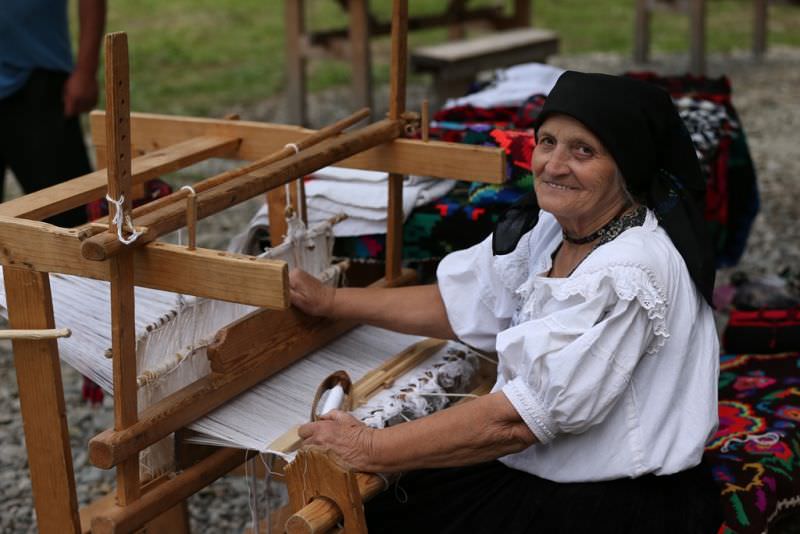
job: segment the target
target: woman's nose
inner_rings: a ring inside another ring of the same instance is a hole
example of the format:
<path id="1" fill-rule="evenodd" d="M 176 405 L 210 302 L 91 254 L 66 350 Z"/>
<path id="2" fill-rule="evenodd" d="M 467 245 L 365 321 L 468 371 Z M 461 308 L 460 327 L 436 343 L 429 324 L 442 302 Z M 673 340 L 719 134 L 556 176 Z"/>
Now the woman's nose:
<path id="1" fill-rule="evenodd" d="M 560 176 L 569 173 L 569 168 L 567 164 L 568 159 L 565 151 L 559 148 L 550 153 L 544 168 L 545 173 L 551 176 Z"/>

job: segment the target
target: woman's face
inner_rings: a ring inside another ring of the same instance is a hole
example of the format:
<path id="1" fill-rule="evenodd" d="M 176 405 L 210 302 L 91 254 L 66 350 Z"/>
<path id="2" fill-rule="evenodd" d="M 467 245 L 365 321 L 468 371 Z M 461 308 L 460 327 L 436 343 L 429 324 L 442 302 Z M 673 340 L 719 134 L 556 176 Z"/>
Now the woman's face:
<path id="1" fill-rule="evenodd" d="M 535 177 L 535 190 L 539 206 L 554 215 L 565 230 L 575 236 L 585 235 L 599 228 L 616 215 L 626 203 L 615 161 L 595 135 L 574 118 L 564 115 L 553 115 L 545 120 L 538 130 L 538 141 L 533 153 L 532 166 Z"/>

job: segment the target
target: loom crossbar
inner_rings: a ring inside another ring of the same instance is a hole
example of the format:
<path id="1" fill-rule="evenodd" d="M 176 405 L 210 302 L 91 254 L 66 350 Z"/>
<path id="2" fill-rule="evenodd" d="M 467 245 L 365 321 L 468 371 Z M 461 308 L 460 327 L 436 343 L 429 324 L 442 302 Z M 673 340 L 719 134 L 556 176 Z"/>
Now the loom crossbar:
<path id="1" fill-rule="evenodd" d="M 201 192 L 197 196 L 197 218 L 204 218 L 290 181 L 362 151 L 393 140 L 402 135 L 405 121 L 386 119 L 322 142 L 291 157 L 273 163 L 263 168 Z M 98 234 L 85 240 L 82 245 L 82 253 L 85 258 L 100 261 L 107 259 L 127 248 L 140 246 L 185 225 L 185 206 L 173 202 L 134 220 L 135 224 L 146 227 L 144 233 L 128 247 L 107 233 Z"/>
<path id="2" fill-rule="evenodd" d="M 410 139 L 398 139 L 391 142 L 353 155 L 336 163 L 339 167 L 387 172 L 407 175 L 418 175 L 475 182 L 502 183 L 506 180 L 506 162 L 504 149 L 437 141 L 426 142 Z M 243 121 L 182 117 L 144 113 L 131 113 L 131 121 L 133 126 L 132 137 L 134 147 L 152 148 L 170 145 L 192 137 L 216 135 L 242 139 L 239 149 L 231 157 L 249 161 L 255 160 L 270 152 L 280 150 L 286 144 L 313 135 L 314 130 L 293 126 Z M 106 143 L 103 124 L 104 112 L 95 110 L 90 117 L 91 130 L 96 149 L 104 151 Z"/>
<path id="3" fill-rule="evenodd" d="M 107 189 L 107 169 L 102 169 L 86 175 L 4 202 L 0 206 L 0 216 L 39 220 L 58 214 L 102 197 Z M 173 145 L 153 151 L 135 158 L 131 162 L 131 184 L 136 185 L 170 172 L 178 170 L 213 157 L 230 157 L 239 147 L 241 140 L 234 137 L 208 135 L 185 139 Z"/>
<path id="4" fill-rule="evenodd" d="M 134 250 L 134 285 L 208 298 L 276 309 L 285 309 L 288 305 L 288 287 L 286 262 L 256 258 L 252 256 L 199 248 L 193 251 L 180 246 L 164 243 L 152 243 Z M 39 272 L 69 274 L 105 281 L 110 281 L 109 265 L 105 262 L 90 261 L 83 258 L 80 251 L 82 241 L 93 228 L 83 230 L 65 229 L 42 222 L 0 216 L 0 265 L 34 270 Z M 232 278 L 239 282 L 235 287 L 230 284 Z"/>
<path id="5" fill-rule="evenodd" d="M 223 359 L 235 370 L 229 372 L 212 374 L 189 385 L 142 411 L 137 422 L 122 430 L 106 430 L 89 441 L 89 460 L 98 468 L 109 469 L 173 432 L 188 425 L 242 392 L 276 373 L 311 352 L 327 344 L 357 324 L 349 321 L 319 320 L 291 309 L 284 312 L 257 311 L 222 332 L 218 339 L 222 339 L 211 352 L 226 355 L 230 353 L 227 344 L 235 351 L 245 346 L 258 347 L 260 351 L 247 355 L 247 365 L 238 365 L 230 358 Z M 259 324 L 263 325 L 265 320 L 276 321 L 286 326 L 282 343 L 274 344 L 275 327 L 257 329 L 252 327 Z M 412 283 L 416 278 L 415 271 L 405 270 L 402 276 L 395 281 L 395 285 Z M 381 280 L 372 285 L 379 287 L 387 285 Z M 282 315 L 288 319 L 278 319 Z"/>

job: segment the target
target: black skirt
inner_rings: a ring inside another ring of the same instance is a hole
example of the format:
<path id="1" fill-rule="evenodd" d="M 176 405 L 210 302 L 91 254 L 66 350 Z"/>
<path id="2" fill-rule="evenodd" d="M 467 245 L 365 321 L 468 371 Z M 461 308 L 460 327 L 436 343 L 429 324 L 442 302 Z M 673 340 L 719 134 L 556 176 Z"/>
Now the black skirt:
<path id="1" fill-rule="evenodd" d="M 403 475 L 396 483 L 365 505 L 369 531 L 374 534 L 395 533 L 459 533 L 590 533 L 705 534 L 716 533 L 722 521 L 718 489 L 704 464 L 677 474 L 664 476 L 647 475 L 639 478 L 587 483 L 556 483 L 510 468 L 498 461 L 467 467 L 417 471 Z"/>

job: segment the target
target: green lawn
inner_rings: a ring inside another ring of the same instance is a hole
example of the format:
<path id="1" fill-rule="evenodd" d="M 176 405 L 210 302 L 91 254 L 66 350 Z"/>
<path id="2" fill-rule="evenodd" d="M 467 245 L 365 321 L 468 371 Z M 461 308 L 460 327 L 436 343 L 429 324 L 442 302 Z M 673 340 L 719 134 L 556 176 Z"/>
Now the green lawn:
<path id="1" fill-rule="evenodd" d="M 132 108 L 141 111 L 221 115 L 235 106 L 248 106 L 264 98 L 280 94 L 283 84 L 283 0 L 119 0 L 109 3 L 108 31 L 127 31 L 129 36 L 132 82 Z M 535 25 L 558 30 L 564 52 L 610 51 L 628 54 L 632 48 L 633 0 L 562 0 L 545 2 L 540 0 L 534 3 Z M 709 0 L 708 48 L 711 52 L 748 48 L 750 44 L 752 2 L 747 0 Z M 688 18 L 683 16 L 660 12 L 653 20 L 653 49 L 655 53 L 687 50 Z M 800 46 L 800 8 L 781 3 L 770 7 L 769 43 Z M 311 63 L 310 88 L 314 90 L 348 82 L 348 67 L 343 61 L 319 60 Z M 334 0 L 305 0 L 313 29 L 341 27 L 346 21 Z M 387 79 L 388 40 L 374 42 L 375 74 L 380 82 Z M 443 30 L 433 30 L 410 35 L 410 46 L 439 42 L 446 36 Z M 411 0 L 411 14 L 435 11 L 449 0 Z M 372 1 L 375 10 L 386 18 L 390 10 L 391 0 Z M 495 0 L 473 0 L 473 4 L 492 4 Z M 78 2 L 71 2 L 72 10 Z"/>

